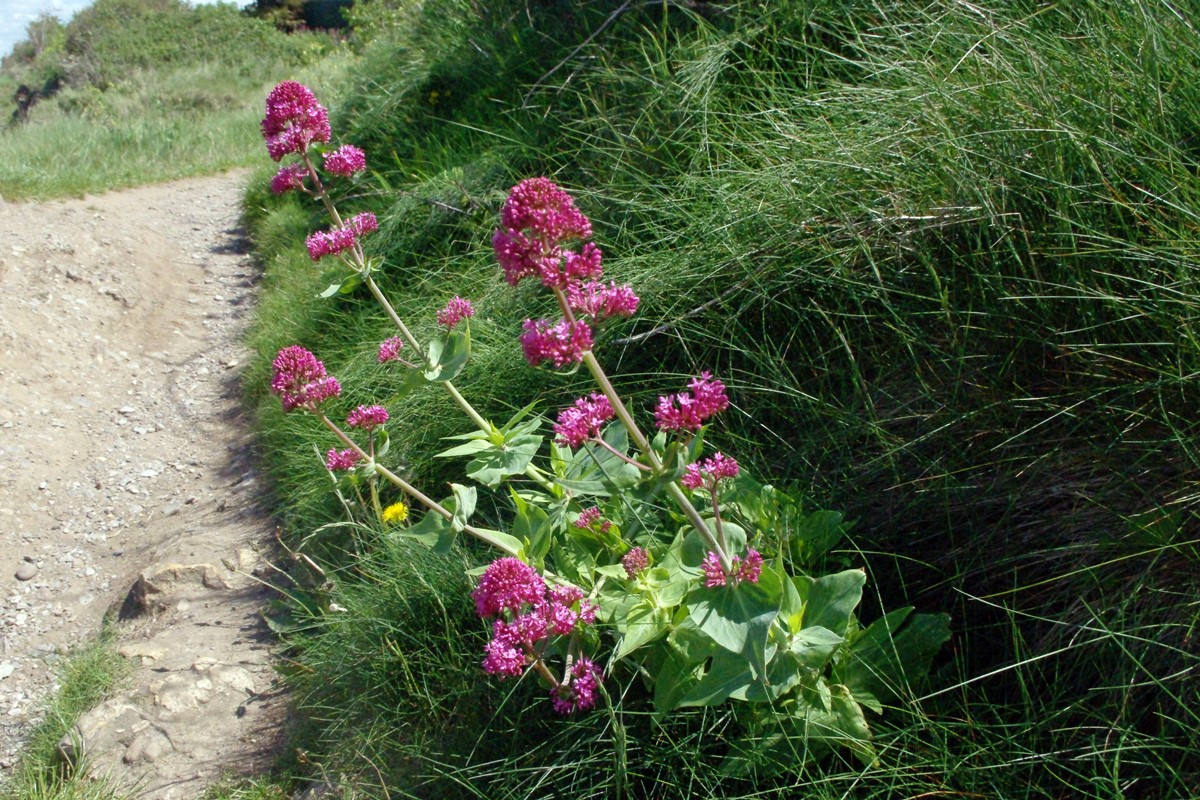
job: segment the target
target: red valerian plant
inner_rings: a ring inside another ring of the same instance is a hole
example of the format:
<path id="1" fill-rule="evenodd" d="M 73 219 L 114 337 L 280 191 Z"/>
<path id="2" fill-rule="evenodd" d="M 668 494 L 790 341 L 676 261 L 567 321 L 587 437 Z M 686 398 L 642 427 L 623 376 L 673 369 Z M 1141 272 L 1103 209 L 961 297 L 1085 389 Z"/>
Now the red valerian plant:
<path id="1" fill-rule="evenodd" d="M 484 674 L 508 679 L 536 673 L 558 713 L 586 712 L 607 696 L 603 682 L 610 675 L 645 682 L 657 711 L 730 703 L 771 709 L 745 717 L 746 753 L 756 752 L 751 741 L 787 741 L 785 765 L 795 764 L 795 748 L 848 747 L 869 763 L 875 758 L 866 714 L 905 697 L 949 633 L 945 617 L 899 609 L 864 627 L 856 615 L 866 577 L 862 568 L 817 575 L 809 573 L 841 539 L 840 515 L 805 511 L 783 491 L 750 478 L 735 459 L 719 451 L 705 457 L 708 426 L 732 405 L 725 383 L 705 370 L 639 413 L 621 397 L 596 355 L 606 328 L 636 316 L 641 301 L 632 286 L 604 279 L 604 253 L 592 239 L 594 227 L 569 193 L 545 176 L 517 182 L 502 205 L 491 243 L 503 280 L 512 287 L 532 278 L 555 302 L 558 318 L 526 319 L 517 337 L 530 367 L 585 369 L 595 389 L 558 412 L 552 423 L 524 408 L 502 426 L 485 419 L 452 383 L 470 362 L 472 302 L 455 294 L 436 315 L 437 332 L 427 343 L 418 340 L 373 279 L 384 262 L 367 257 L 362 238 L 379 226 L 369 211 L 343 220 L 322 179 L 350 179 L 366 170 L 366 155 L 351 144 L 323 151 L 330 138 L 327 114 L 304 87 L 286 82 L 270 94 L 263 131 L 271 158 L 296 155 L 272 180 L 273 190 L 309 193 L 326 208 L 332 227 L 309 236 L 308 249 L 315 262 L 334 256 L 343 269 L 323 297 L 343 297 L 364 284 L 398 331 L 377 346 L 380 369 L 403 370 L 402 393 L 426 384 L 440 385 L 472 425 L 441 457 L 467 457 L 466 476 L 474 485 L 451 483 L 452 496 L 437 502 L 386 467 L 388 410 L 379 405 L 358 406 L 339 427 L 327 411 L 342 389 L 313 354 L 295 345 L 278 353 L 272 387 L 286 410 L 316 416 L 337 440 L 325 466 L 371 484 L 375 515 L 382 521 L 375 485 L 386 481 L 426 512 L 411 525 L 386 530 L 445 552 L 464 533 L 500 552 L 480 574 L 472 596 L 479 616 L 492 625 L 481 663 Z M 508 532 L 471 525 L 478 490 L 507 486 L 512 506 Z M 639 426 L 638 416 L 654 421 L 649 435 Z"/>

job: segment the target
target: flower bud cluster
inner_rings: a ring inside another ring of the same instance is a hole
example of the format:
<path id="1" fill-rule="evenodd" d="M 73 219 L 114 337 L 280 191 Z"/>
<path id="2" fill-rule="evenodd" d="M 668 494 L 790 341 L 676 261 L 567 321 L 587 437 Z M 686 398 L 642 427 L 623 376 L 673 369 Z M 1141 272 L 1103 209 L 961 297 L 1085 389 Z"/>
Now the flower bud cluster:
<path id="1" fill-rule="evenodd" d="M 692 490 L 703 488 L 713 491 L 718 481 L 722 479 L 737 477 L 739 470 L 739 466 L 736 460 L 717 452 L 711 457 L 701 462 L 688 465 L 685 473 L 680 482 L 685 487 Z"/>
<path id="2" fill-rule="evenodd" d="M 680 430 L 697 431 L 708 418 L 728 408 L 729 402 L 722 382 L 711 377 L 710 373 L 706 371 L 689 382 L 690 393 L 686 392 L 659 398 L 655 414 L 656 423 L 659 429 L 665 431 Z"/>
<path id="3" fill-rule="evenodd" d="M 437 312 L 436 319 L 438 324 L 450 330 L 457 326 L 462 320 L 473 317 L 475 313 L 473 305 L 470 301 L 459 296 L 454 296 L 443 309 Z"/>
<path id="4" fill-rule="evenodd" d="M 579 447 L 586 441 L 599 437 L 601 427 L 614 417 L 614 411 L 608 398 L 602 394 L 592 393 L 589 398 L 578 398 L 573 406 L 559 412 L 557 423 L 552 428 L 558 436 L 556 442 L 561 446 L 568 446 L 574 449 Z"/>

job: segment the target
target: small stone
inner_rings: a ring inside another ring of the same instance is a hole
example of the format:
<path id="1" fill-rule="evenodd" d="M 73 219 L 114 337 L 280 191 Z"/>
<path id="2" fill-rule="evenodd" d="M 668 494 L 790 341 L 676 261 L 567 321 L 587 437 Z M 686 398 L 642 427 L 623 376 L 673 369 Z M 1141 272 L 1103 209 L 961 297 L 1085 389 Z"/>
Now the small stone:
<path id="1" fill-rule="evenodd" d="M 19 565 L 14 574 L 15 578 L 19 581 L 26 581 L 30 580 L 37 575 L 38 569 L 36 565 L 30 562 L 26 561 Z"/>
<path id="2" fill-rule="evenodd" d="M 14 673 L 15 667 L 10 663 L 4 662 L 6 663 L 0 663 L 0 680 L 8 677 Z"/>

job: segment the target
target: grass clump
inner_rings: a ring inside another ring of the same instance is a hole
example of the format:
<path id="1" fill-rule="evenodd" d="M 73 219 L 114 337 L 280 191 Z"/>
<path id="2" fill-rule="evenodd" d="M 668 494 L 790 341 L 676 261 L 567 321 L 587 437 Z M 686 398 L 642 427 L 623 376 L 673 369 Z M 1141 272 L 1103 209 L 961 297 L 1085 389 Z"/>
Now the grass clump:
<path id="1" fill-rule="evenodd" d="M 365 243 L 386 264 L 378 279 L 406 319 L 427 320 L 452 294 L 470 295 L 479 311 L 471 331 L 478 350 L 460 388 L 491 416 L 539 399 L 552 411 L 570 401 L 582 385 L 570 376 L 528 377 L 514 342 L 522 320 L 542 312 L 502 282 L 487 245 L 506 189 L 521 178 L 546 173 L 571 190 L 595 225 L 609 278 L 634 284 L 643 300 L 637 317 L 596 348 L 623 393 L 642 412 L 701 368 L 722 376 L 737 407 L 711 435 L 756 474 L 798 487 L 810 505 L 841 509 L 857 524 L 845 558 L 866 567 L 884 606 L 952 612 L 957 632 L 925 701 L 873 722 L 882 762 L 866 772 L 831 760 L 761 783 L 726 778 L 716 765 L 751 724 L 715 708 L 655 726 L 623 687 L 608 687 L 621 709 L 567 725 L 531 719 L 520 698 L 496 699 L 494 686 L 475 687 L 490 736 L 520 736 L 519 748 L 476 758 L 441 740 L 443 719 L 417 713 L 402 722 L 309 681 L 320 751 L 376 791 L 524 796 L 549 791 L 746 796 L 770 787 L 821 796 L 887 797 L 941 792 L 1012 798 L 1168 796 L 1200 781 L 1193 716 L 1198 518 L 1197 252 L 1200 100 L 1195 26 L 1163 3 L 1098 0 L 1074 4 L 783 2 L 699 6 L 498 2 L 481 10 L 465 0 L 429 0 L 385 14 L 364 5 L 362 60 L 334 103 L 334 135 L 366 149 L 370 172 L 339 202 L 379 214 L 381 230 Z M 372 368 L 372 347 L 391 330 L 365 298 L 311 301 L 325 282 L 300 251 L 303 234 L 323 223 L 289 201 L 273 208 L 258 185 L 251 220 L 268 269 L 268 291 L 255 342 L 261 356 L 253 390 L 264 396 L 267 360 L 288 343 L 313 348 L 359 402 L 389 403 L 393 452 L 419 483 L 461 479 L 456 465 L 430 459 L 465 423 L 433 392 L 390 401 L 396 390 Z M 297 536 L 340 516 L 307 433 L 266 399 L 261 413 L 277 485 Z M 297 642 L 301 662 L 323 675 L 334 653 L 362 653 L 343 679 L 355 692 L 438 709 L 437 687 L 379 673 L 353 641 L 360 628 L 398 624 L 382 609 L 380 621 L 316 626 Z M 337 591 L 379 598 L 391 591 L 346 568 Z M 442 605 L 465 608 L 466 586 L 445 585 Z M 376 719 L 363 746 L 353 720 Z"/>
<path id="2" fill-rule="evenodd" d="M 65 762 L 57 746 L 70 732 L 81 716 L 110 695 L 128 673 L 130 664 L 116 652 L 117 642 L 113 629 L 106 628 L 96 640 L 87 643 L 70 653 L 58 667 L 58 689 L 47 702 L 41 722 L 34 728 L 21 759 L 6 783 L 0 786 L 0 797 L 4 800 L 114 800 L 122 795 L 104 781 L 86 776 L 86 769 L 73 768 Z"/>

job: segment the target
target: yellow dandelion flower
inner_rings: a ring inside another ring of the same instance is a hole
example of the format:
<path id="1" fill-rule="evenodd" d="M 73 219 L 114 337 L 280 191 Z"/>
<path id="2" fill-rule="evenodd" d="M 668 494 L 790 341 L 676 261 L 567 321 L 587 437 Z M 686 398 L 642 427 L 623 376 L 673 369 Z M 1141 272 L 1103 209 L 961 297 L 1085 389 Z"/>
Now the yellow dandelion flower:
<path id="1" fill-rule="evenodd" d="M 404 502 L 397 502 L 388 506 L 383 512 L 383 520 L 386 524 L 393 525 L 398 524 L 406 520 L 409 514 L 409 508 Z"/>

